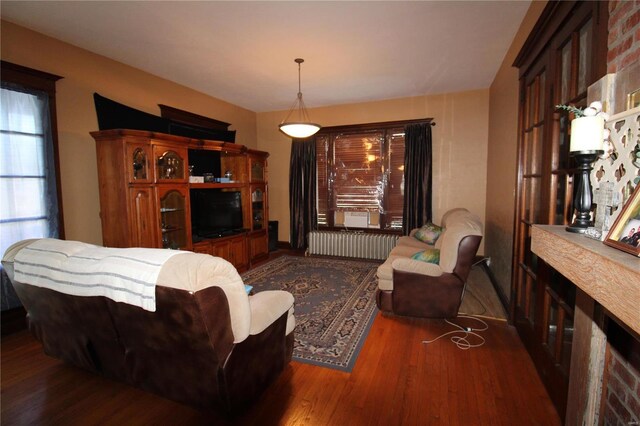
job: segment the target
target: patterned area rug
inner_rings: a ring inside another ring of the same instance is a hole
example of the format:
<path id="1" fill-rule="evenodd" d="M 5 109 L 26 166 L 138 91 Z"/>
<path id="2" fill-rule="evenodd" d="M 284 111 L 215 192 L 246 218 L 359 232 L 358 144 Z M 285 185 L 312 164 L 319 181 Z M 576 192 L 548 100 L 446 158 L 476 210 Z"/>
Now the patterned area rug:
<path id="1" fill-rule="evenodd" d="M 322 258 L 289 256 L 285 255 L 241 275 L 245 283 L 254 286 L 254 292 L 279 289 L 291 292 L 295 299 L 295 314 L 297 325 L 295 331 L 293 358 L 298 361 L 336 369 L 347 372 L 351 371 L 377 312 L 375 301 L 375 291 L 377 287 L 376 272 L 379 263 L 372 261 L 341 260 Z"/>

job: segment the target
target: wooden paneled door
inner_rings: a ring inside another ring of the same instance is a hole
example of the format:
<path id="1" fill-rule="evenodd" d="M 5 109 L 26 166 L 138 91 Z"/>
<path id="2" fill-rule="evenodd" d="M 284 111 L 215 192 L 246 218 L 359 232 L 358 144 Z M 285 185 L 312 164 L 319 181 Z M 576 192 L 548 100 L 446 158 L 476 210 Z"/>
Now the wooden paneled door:
<path id="1" fill-rule="evenodd" d="M 514 232 L 514 247 L 511 298 L 511 317 L 561 417 L 564 418 L 567 398 L 575 300 L 575 285 L 540 260 L 530 249 L 531 225 L 536 224 L 550 224 L 565 225 L 571 223 L 573 214 L 574 164 L 569 155 L 569 124 L 571 117 L 555 109 L 557 104 L 569 104 L 581 107 L 586 106 L 588 86 L 603 76 L 606 70 L 607 15 L 607 2 L 550 2 L 546 8 L 517 58 L 515 64 L 520 70 L 518 178 Z"/>

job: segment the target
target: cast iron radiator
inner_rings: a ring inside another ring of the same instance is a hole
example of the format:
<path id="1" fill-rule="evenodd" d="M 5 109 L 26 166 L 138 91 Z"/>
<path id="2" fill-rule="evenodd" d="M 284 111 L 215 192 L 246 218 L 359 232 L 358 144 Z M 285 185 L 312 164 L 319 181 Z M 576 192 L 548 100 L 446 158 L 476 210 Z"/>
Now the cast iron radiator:
<path id="1" fill-rule="evenodd" d="M 392 234 L 378 234 L 348 231 L 311 231 L 308 236 L 309 246 L 308 253 L 312 255 L 325 255 L 347 257 L 384 260 L 388 257 L 390 251 L 394 248 L 399 236 Z"/>

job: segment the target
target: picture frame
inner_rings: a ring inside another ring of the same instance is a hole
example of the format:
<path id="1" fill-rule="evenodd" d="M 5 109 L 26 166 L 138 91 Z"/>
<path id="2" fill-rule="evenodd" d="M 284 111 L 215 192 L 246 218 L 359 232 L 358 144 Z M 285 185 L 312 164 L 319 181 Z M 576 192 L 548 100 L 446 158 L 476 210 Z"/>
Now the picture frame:
<path id="1" fill-rule="evenodd" d="M 629 199 L 625 204 L 606 237 L 604 243 L 609 246 L 632 254 L 640 258 L 640 184 L 636 186 L 633 193 Z"/>

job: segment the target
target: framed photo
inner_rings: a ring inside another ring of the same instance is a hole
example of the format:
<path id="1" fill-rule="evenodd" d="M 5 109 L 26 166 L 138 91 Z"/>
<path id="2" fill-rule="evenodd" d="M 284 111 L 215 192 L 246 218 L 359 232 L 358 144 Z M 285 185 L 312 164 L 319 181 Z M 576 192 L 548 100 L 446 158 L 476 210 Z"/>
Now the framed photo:
<path id="1" fill-rule="evenodd" d="M 635 255 L 640 257 L 640 184 L 636 186 L 632 195 L 623 208 L 610 230 L 604 242 L 605 244 L 615 248 Z"/>

